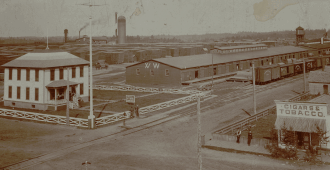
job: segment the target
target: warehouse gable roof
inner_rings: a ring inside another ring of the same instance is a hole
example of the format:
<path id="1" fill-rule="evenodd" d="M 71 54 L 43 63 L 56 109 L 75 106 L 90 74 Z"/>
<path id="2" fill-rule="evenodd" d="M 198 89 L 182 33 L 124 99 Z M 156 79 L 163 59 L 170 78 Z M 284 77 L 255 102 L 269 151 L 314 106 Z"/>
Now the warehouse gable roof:
<path id="1" fill-rule="evenodd" d="M 250 60 L 265 57 L 274 56 L 291 53 L 302 52 L 306 52 L 307 50 L 302 48 L 291 46 L 286 46 L 282 47 L 278 47 L 270 48 L 266 50 L 254 51 L 237 53 L 227 54 L 213 54 L 213 64 L 222 64 L 229 63 L 235 61 L 246 60 Z M 152 60 L 165 64 L 178 68 L 183 69 L 197 67 L 208 66 L 212 65 L 212 54 L 202 54 L 200 55 L 184 56 L 180 57 L 162 58 L 152 59 Z"/>
<path id="2" fill-rule="evenodd" d="M 40 68 L 59 67 L 63 66 L 80 65 L 84 65 L 89 64 L 89 62 L 67 52 L 52 52 L 48 53 L 43 52 L 45 53 L 28 53 L 22 56 L 3 65 L 1 66 L 6 67 L 21 67 Z"/>

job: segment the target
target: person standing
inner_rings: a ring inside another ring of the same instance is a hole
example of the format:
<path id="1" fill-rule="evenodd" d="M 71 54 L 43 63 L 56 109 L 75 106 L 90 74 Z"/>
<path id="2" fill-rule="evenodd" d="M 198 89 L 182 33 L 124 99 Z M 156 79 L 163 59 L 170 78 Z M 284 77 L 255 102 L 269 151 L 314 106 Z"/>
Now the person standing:
<path id="1" fill-rule="evenodd" d="M 134 114 L 135 110 L 133 106 L 132 105 L 130 110 L 131 112 L 130 117 L 133 118 L 134 118 Z"/>
<path id="2" fill-rule="evenodd" d="M 237 141 L 235 142 L 240 143 L 240 139 L 241 131 L 239 128 L 236 134 L 237 136 Z"/>
<path id="3" fill-rule="evenodd" d="M 137 104 L 136 106 L 136 115 L 138 119 L 139 117 L 139 108 Z"/>
<path id="4" fill-rule="evenodd" d="M 248 143 L 249 147 L 252 139 L 252 134 L 251 129 L 248 134 Z"/>

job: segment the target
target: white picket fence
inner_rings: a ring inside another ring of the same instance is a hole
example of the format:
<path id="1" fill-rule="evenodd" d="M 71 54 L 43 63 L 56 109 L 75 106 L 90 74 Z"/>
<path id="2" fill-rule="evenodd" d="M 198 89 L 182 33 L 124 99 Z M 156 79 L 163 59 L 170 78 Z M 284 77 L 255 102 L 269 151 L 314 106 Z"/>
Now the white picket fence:
<path id="1" fill-rule="evenodd" d="M 0 108 L 0 116 L 13 117 L 13 118 L 26 119 L 36 121 L 51 123 L 60 124 L 66 124 L 66 116 L 61 116 L 45 114 L 29 112 L 15 110 L 5 109 Z M 76 118 L 74 118 L 70 117 L 70 124 L 71 126 L 84 127 L 88 127 L 88 119 Z"/>
<path id="2" fill-rule="evenodd" d="M 15 110 L 5 109 L 0 108 L 0 116 L 3 116 L 16 118 L 25 119 L 50 123 L 62 124 L 66 124 L 66 116 L 60 116 L 45 114 L 29 112 Z M 199 97 L 204 98 L 210 96 L 210 91 L 206 92 L 201 92 L 197 91 L 199 92 L 188 96 L 168 101 L 148 106 L 139 108 L 139 114 L 144 114 L 163 109 L 178 105 L 192 101 L 195 101 Z M 100 126 L 113 123 L 119 121 L 130 118 L 131 112 L 127 111 L 125 112 L 119 113 L 95 119 L 95 124 L 97 127 Z M 88 119 L 78 118 L 74 118 L 70 117 L 70 125 L 72 126 L 83 127 L 88 128 Z M 175 93 L 178 94 L 183 94 L 181 93 Z"/>
<path id="3" fill-rule="evenodd" d="M 193 94 L 189 96 L 184 97 L 177 99 L 172 100 L 148 106 L 140 108 L 139 109 L 139 113 L 140 115 L 163 109 L 178 105 L 192 101 L 194 101 L 196 100 L 198 96 L 202 98 L 204 98 L 210 96 L 210 92 L 200 92 L 197 94 Z M 126 119 L 130 117 L 131 113 L 130 111 L 126 111 L 126 112 L 118 113 L 113 115 L 105 116 L 100 118 L 96 118 L 96 126 L 100 126 L 112 123 L 118 121 Z M 126 117 L 125 114 L 126 113 Z"/>
<path id="4" fill-rule="evenodd" d="M 146 92 L 163 93 L 180 94 L 197 94 L 201 92 L 197 90 L 189 90 L 173 89 L 155 88 L 142 87 L 128 86 L 114 86 L 100 85 L 96 85 L 92 87 L 94 88 L 93 89 L 101 90 L 105 90 L 122 91 L 127 91 L 142 92 Z"/>

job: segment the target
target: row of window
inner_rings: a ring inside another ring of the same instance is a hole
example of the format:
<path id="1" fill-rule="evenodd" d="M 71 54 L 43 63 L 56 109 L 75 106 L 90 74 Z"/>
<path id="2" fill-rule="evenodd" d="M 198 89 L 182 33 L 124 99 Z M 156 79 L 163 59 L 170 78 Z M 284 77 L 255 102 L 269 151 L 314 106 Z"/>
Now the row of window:
<path id="1" fill-rule="evenodd" d="M 59 71 L 60 72 L 59 77 L 60 80 L 64 79 L 64 69 L 62 68 L 60 68 Z M 50 80 L 53 81 L 55 80 L 55 69 L 52 69 L 51 72 Z M 72 78 L 76 78 L 76 69 L 74 66 L 72 69 Z M 83 66 L 80 66 L 80 77 L 83 77 L 84 75 L 84 73 Z"/>
<path id="2" fill-rule="evenodd" d="M 17 89 L 17 93 L 16 97 L 17 99 L 21 99 L 21 87 L 18 86 Z M 39 88 L 35 88 L 35 99 L 33 100 L 38 101 L 39 99 Z M 26 100 L 30 100 L 30 88 L 28 87 L 26 87 Z M 8 98 L 12 98 L 12 86 L 9 86 L 8 93 Z"/>
<path id="3" fill-rule="evenodd" d="M 21 87 L 18 86 L 17 89 L 17 93 L 16 97 L 17 99 L 21 99 Z M 30 87 L 26 87 L 26 100 L 30 100 Z M 39 88 L 35 88 L 35 101 L 38 101 L 39 99 Z M 12 98 L 12 86 L 9 86 L 8 93 L 8 98 Z M 80 95 L 83 95 L 84 93 L 84 88 L 83 84 L 80 84 Z"/>
<path id="4" fill-rule="evenodd" d="M 60 71 L 59 78 L 60 80 L 64 79 L 64 69 L 62 68 L 58 70 Z M 34 69 L 35 71 L 35 81 L 38 82 L 39 80 L 39 69 Z M 51 71 L 50 80 L 53 81 L 55 80 L 55 69 L 52 69 Z M 26 69 L 26 81 L 30 81 L 30 69 Z M 17 68 L 17 80 L 21 80 L 21 69 L 19 68 Z M 72 69 L 72 78 L 76 78 L 76 69 L 74 66 Z M 82 67 L 81 65 L 80 70 L 80 77 L 83 77 L 84 75 L 83 65 Z M 9 80 L 12 80 L 12 68 L 9 68 Z"/>
<path id="5" fill-rule="evenodd" d="M 169 76 L 169 70 L 167 69 L 165 69 L 165 76 Z M 140 70 L 138 67 L 136 70 L 136 75 L 140 75 Z M 150 69 L 150 75 L 153 76 L 154 76 L 154 70 L 152 69 Z"/>

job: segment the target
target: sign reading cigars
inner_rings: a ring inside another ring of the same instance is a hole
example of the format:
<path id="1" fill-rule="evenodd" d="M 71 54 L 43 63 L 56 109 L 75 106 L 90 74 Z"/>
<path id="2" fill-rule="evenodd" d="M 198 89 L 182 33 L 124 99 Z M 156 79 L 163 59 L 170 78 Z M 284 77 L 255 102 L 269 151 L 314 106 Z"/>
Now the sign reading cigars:
<path id="1" fill-rule="evenodd" d="M 327 115 L 327 105 L 329 104 L 308 103 L 302 103 L 288 102 L 276 101 L 275 99 L 277 114 L 277 116 L 299 117 L 308 118 L 312 118 L 325 119 Z"/>

